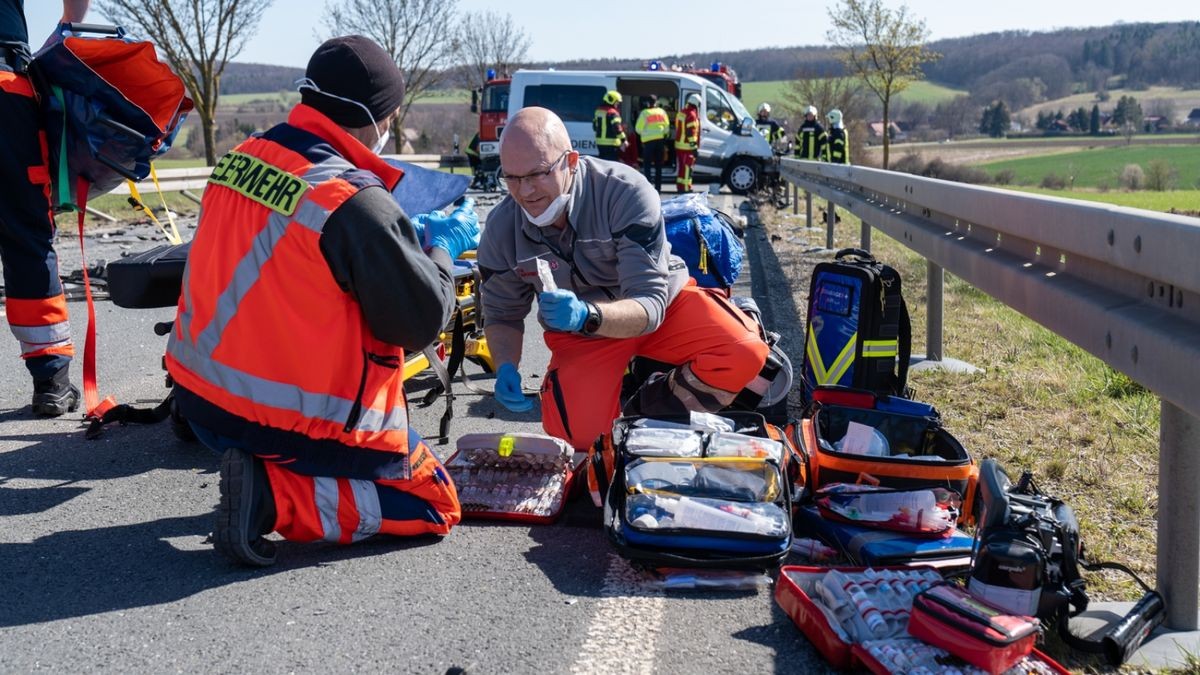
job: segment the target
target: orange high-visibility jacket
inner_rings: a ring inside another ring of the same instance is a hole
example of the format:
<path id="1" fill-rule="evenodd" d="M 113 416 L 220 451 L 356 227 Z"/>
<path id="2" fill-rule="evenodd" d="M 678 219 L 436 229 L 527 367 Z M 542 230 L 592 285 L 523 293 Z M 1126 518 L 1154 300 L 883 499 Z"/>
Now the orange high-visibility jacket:
<path id="1" fill-rule="evenodd" d="M 230 413 L 265 426 L 358 447 L 401 452 L 407 451 L 408 419 L 402 381 L 403 349 L 374 338 L 354 297 L 338 286 L 318 245 L 326 218 L 361 189 L 373 185 L 392 189 L 403 174 L 364 149 L 350 161 L 324 139 L 350 138 L 322 114 L 301 104 L 290 114 L 286 131 L 248 139 L 220 160 L 209 179 L 202 216 L 190 250 L 176 322 L 170 337 L 166 359 L 168 371 L 177 384 Z"/>

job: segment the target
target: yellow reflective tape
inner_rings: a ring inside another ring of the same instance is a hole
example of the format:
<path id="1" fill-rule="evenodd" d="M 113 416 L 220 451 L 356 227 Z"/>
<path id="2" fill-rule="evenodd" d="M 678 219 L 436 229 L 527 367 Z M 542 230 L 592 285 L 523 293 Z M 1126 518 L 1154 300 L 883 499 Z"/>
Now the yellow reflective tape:
<path id="1" fill-rule="evenodd" d="M 857 340 L 857 332 L 850 337 L 846 345 L 831 366 L 827 375 L 827 380 L 821 384 L 836 384 L 845 374 L 854 361 L 855 355 L 855 347 Z"/>
<path id="2" fill-rule="evenodd" d="M 209 179 L 211 184 L 227 187 L 252 200 L 286 216 L 293 215 L 302 196 L 310 187 L 308 182 L 257 158 L 240 152 L 231 152 L 219 159 Z"/>
<path id="3" fill-rule="evenodd" d="M 898 344 L 897 340 L 869 340 L 863 342 L 863 356 L 873 358 L 894 357 L 898 355 Z"/>
<path id="4" fill-rule="evenodd" d="M 811 323 L 810 324 L 807 331 L 806 350 L 809 364 L 813 371 L 815 380 L 819 385 L 825 382 L 826 372 L 816 340 Z"/>

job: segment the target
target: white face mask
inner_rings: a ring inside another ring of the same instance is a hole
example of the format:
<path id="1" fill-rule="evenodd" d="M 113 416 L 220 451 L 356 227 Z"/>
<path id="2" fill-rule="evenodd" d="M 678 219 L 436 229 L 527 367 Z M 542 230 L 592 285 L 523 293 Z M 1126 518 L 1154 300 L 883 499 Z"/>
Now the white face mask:
<path id="1" fill-rule="evenodd" d="M 559 195 L 550 203 L 540 216 L 534 216 L 522 207 L 520 207 L 527 219 L 534 225 L 538 227 L 546 227 L 551 225 L 555 222 L 568 206 L 570 201 L 570 192 L 569 191 Z"/>
<path id="2" fill-rule="evenodd" d="M 378 155 L 384 151 L 390 138 L 390 127 L 384 131 L 382 135 L 377 132 L 378 140 L 372 148 L 372 152 Z"/>

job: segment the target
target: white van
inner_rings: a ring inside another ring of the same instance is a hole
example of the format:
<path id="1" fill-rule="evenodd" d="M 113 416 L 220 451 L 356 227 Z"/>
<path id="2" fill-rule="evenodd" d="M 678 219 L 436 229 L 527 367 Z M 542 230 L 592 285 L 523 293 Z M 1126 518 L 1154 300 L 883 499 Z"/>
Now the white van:
<path id="1" fill-rule="evenodd" d="M 668 110 L 672 120 L 680 102 L 693 92 L 700 96 L 701 140 L 693 175 L 697 182 L 722 182 L 737 194 L 743 194 L 754 187 L 764 173 L 778 172 L 771 146 L 756 127 L 752 117 L 740 100 L 700 77 L 671 71 L 583 71 L 519 70 L 512 76 L 508 112 L 509 117 L 525 106 L 540 106 L 552 110 L 562 118 L 570 135 L 573 147 L 581 153 L 595 155 L 597 151 L 592 123 L 594 112 L 607 91 L 616 90 L 622 95 L 621 114 L 628 134 L 632 135 L 635 121 L 643 106 L 642 98 L 652 95 L 657 96 L 659 106 Z M 673 157 L 670 164 L 664 167 L 664 179 L 676 174 Z"/>

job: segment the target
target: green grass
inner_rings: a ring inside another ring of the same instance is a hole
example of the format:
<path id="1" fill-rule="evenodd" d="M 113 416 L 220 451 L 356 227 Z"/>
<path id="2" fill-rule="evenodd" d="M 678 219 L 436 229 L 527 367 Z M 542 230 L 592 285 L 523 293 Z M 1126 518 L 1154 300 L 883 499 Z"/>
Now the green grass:
<path id="1" fill-rule="evenodd" d="M 220 96 L 218 103 L 219 107 L 225 108 L 241 106 L 256 101 L 266 100 L 283 102 L 286 105 L 291 105 L 299 101 L 299 93 L 294 91 L 279 91 L 277 92 L 269 92 L 234 94 L 224 94 Z"/>
<path id="2" fill-rule="evenodd" d="M 1126 192 L 1122 191 L 1101 192 L 1085 190 L 1054 190 L 1029 186 L 1008 186 L 1006 188 L 1037 194 L 1098 202 L 1121 206 L 1156 211 L 1169 212 L 1173 209 L 1178 212 L 1200 213 L 1200 190 L 1179 190 L 1163 192 L 1145 191 Z"/>
<path id="3" fill-rule="evenodd" d="M 1200 150 L 1193 145 L 1165 146 L 1131 145 L 1126 146 L 1107 147 L 1048 155 L 983 163 L 978 166 L 994 174 L 1006 170 L 1014 172 L 1016 183 L 1039 184 L 1044 177 L 1050 174 L 1066 177 L 1074 176 L 1074 187 L 1117 187 L 1117 177 L 1125 165 L 1138 164 L 1145 170 L 1152 159 L 1164 159 L 1178 171 L 1177 187 L 1193 188 L 1200 179 Z"/>
<path id="4" fill-rule="evenodd" d="M 761 102 L 767 101 L 774 107 L 783 105 L 785 95 L 790 89 L 791 81 L 765 81 L 761 82 L 744 82 L 742 86 L 743 92 L 742 99 L 747 109 L 753 113 Z M 968 92 L 953 89 L 925 81 L 915 83 L 897 98 L 902 101 L 909 102 L 918 101 L 932 106 Z"/>

